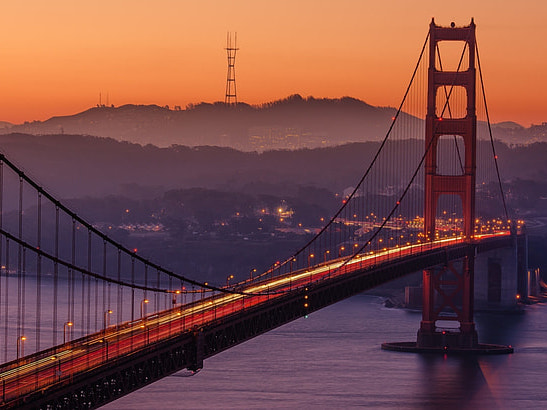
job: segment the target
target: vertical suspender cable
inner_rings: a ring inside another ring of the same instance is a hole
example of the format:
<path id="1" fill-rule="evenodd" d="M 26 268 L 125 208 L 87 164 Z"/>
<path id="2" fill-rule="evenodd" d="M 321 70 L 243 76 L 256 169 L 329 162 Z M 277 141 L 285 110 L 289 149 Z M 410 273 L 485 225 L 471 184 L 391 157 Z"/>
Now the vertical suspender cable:
<path id="1" fill-rule="evenodd" d="M 117 296 L 117 324 L 121 323 L 123 318 L 122 313 L 122 289 L 121 285 L 118 285 Z M 117 280 L 120 281 L 121 279 L 121 249 L 117 248 Z"/>
<path id="2" fill-rule="evenodd" d="M 22 310 L 23 300 L 22 289 L 23 285 L 22 264 L 22 246 L 18 244 L 17 257 L 17 279 L 18 277 L 17 294 L 18 298 L 17 303 L 17 344 L 22 336 Z M 23 196 L 23 181 L 22 177 L 19 177 L 19 196 L 18 219 L 18 239 L 22 239 L 22 230 Z"/>
<path id="3" fill-rule="evenodd" d="M 81 330 L 81 334 L 82 338 L 85 335 L 86 323 L 85 309 L 86 305 L 86 297 L 85 299 L 86 294 L 85 290 L 86 278 L 84 274 L 85 273 L 81 273 L 81 300 L 80 298 L 79 302 L 81 305 L 81 324 L 80 328 Z"/>
<path id="4" fill-rule="evenodd" d="M 86 332 L 89 333 L 91 329 L 91 277 L 87 276 L 87 305 Z M 90 230 L 88 228 L 88 262 L 87 267 L 88 271 L 92 272 L 92 235 Z M 84 280 L 84 278 L 81 279 Z M 96 300 L 96 294 L 95 297 Z"/>
<path id="5" fill-rule="evenodd" d="M 158 311 L 159 309 L 159 294 L 157 293 L 155 293 L 155 311 Z M 158 269 L 157 271 L 157 288 L 161 287 L 160 286 L 160 273 Z"/>
<path id="6" fill-rule="evenodd" d="M 22 314 L 21 319 L 21 337 L 25 336 L 25 321 L 26 311 L 25 313 L 26 305 L 26 296 L 25 298 L 26 292 L 26 249 L 19 245 L 19 247 L 21 250 L 21 270 L 22 282 L 21 295 L 22 293 L 21 302 L 21 310 Z"/>
<path id="7" fill-rule="evenodd" d="M 53 304 L 53 318 L 52 323 L 53 341 L 53 345 L 57 345 L 57 331 L 56 333 L 57 325 L 58 303 L 58 278 L 59 272 L 57 259 L 54 262 L 54 286 L 53 293 L 54 291 Z M 55 244 L 54 249 L 55 254 L 55 258 L 58 259 L 59 255 L 59 208 L 57 204 L 55 207 L 55 236 L 54 240 Z"/>
<path id="8" fill-rule="evenodd" d="M 2 268 L 2 264 L 3 258 L 2 254 L 3 250 L 3 239 L 4 238 L 0 237 L 0 316 L 1 318 L 2 298 L 2 276 L 5 276 L 6 285 L 7 283 L 7 271 Z M 4 163 L 0 159 L 0 229 L 3 228 L 3 167 Z M 7 316 L 6 321 L 7 323 Z"/>
<path id="9" fill-rule="evenodd" d="M 148 287 L 148 266 L 146 263 L 144 266 L 144 275 L 145 287 Z M 144 294 L 144 299 L 147 299 L 147 292 L 145 289 Z"/>
<path id="10" fill-rule="evenodd" d="M 102 315 L 110 309 L 110 299 L 108 294 L 108 301 L 107 299 L 106 286 L 106 281 L 102 281 L 102 296 L 103 306 L 101 314 L 102 319 Z M 107 248 L 106 240 L 103 240 L 103 277 L 106 277 L 107 265 L 107 253 L 106 246 Z"/>
<path id="11" fill-rule="evenodd" d="M 36 287 L 36 327 L 35 331 L 36 347 L 36 351 L 40 350 L 41 317 L 41 300 L 42 262 L 42 258 L 39 253 L 37 256 L 36 276 L 37 274 Z M 37 201 L 38 201 L 37 208 L 38 206 L 37 217 L 37 248 L 41 250 L 41 241 L 42 207 L 42 197 L 41 193 L 38 193 Z"/>
<path id="12" fill-rule="evenodd" d="M 69 305 L 70 311 L 68 321 L 72 322 L 74 321 L 75 297 L 75 273 L 73 269 L 69 269 L 69 285 L 70 289 L 69 294 Z M 72 217 L 72 250 L 71 261 L 73 265 L 75 265 L 76 253 L 76 220 Z"/>
<path id="13" fill-rule="evenodd" d="M 133 287 L 131 289 L 131 320 L 134 321 L 135 319 L 134 313 L 135 305 L 135 288 Z M 135 260 L 132 256 L 131 261 L 131 282 L 133 286 L 135 284 Z"/>
<path id="14" fill-rule="evenodd" d="M 4 325 L 4 362 L 8 362 L 8 340 L 9 342 L 8 333 L 8 328 L 9 316 L 8 312 L 9 304 L 9 286 L 8 275 L 10 268 L 10 257 L 9 259 L 10 254 L 9 239 L 6 239 L 6 257 L 5 268 L 6 276 L 5 289 L 4 306 L 5 310 Z"/>

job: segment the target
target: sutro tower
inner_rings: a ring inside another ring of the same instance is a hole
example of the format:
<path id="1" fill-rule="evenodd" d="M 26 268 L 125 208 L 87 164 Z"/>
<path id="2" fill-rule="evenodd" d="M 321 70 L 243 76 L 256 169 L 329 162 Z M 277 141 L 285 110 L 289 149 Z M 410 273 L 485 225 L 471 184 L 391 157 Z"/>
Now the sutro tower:
<path id="1" fill-rule="evenodd" d="M 232 34 L 227 32 L 227 45 L 226 47 L 228 64 L 227 75 L 226 87 L 225 102 L 226 105 L 237 105 L 237 98 L 235 76 L 235 63 L 236 53 L 238 49 L 237 46 L 237 33 Z"/>

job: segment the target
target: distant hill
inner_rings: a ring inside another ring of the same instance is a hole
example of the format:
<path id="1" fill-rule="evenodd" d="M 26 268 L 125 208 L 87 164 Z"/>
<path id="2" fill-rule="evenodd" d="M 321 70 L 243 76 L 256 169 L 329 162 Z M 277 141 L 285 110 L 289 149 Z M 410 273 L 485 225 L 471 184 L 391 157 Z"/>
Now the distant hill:
<path id="1" fill-rule="evenodd" d="M 494 124 L 493 123 L 493 127 L 500 129 L 505 129 L 518 130 L 522 131 L 526 128 L 516 122 L 510 121 L 504 121 L 506 122 L 502 122 Z"/>
<path id="2" fill-rule="evenodd" d="M 499 139 L 507 143 L 519 145 L 526 144 L 532 144 L 538 142 L 547 142 L 547 122 L 544 122 L 540 125 L 531 125 L 530 127 L 526 128 L 514 122 L 502 122 L 492 126 L 495 138 Z"/>
<path id="3" fill-rule="evenodd" d="M 230 107 L 221 102 L 192 104 L 183 109 L 148 105 L 98 106 L 73 115 L 53 117 L 45 121 L 37 121 L 16 125 L 0 122 L 0 134 L 16 132 L 37 135 L 56 134 L 89 135 L 112 138 L 116 140 L 167 147 L 172 145 L 199 146 L 205 145 L 231 147 L 243 151 L 263 151 L 275 149 L 292 149 L 326 147 L 345 143 L 381 140 L 389 128 L 396 111 L 393 107 L 374 107 L 361 100 L 349 97 L 334 99 L 306 97 L 295 94 L 284 99 L 256 106 L 240 103 L 235 107 Z M 540 141 L 547 141 L 547 123 L 525 128 L 514 122 L 503 122 L 492 126 L 494 138 L 513 144 L 523 144 Z M 419 130 L 418 125 L 423 126 L 423 120 L 403 113 L 398 119 L 411 129 Z M 489 139 L 488 129 L 485 123 L 478 123 L 478 139 Z"/>
<path id="4" fill-rule="evenodd" d="M 0 129 L 0 133 L 17 132 L 37 135 L 50 134 L 76 134 L 106 137 L 143 144 L 151 144 L 162 147 L 173 145 L 199 146 L 203 145 L 228 146 L 247 151 L 254 150 L 307 148 L 334 145 L 348 142 L 375 141 L 383 138 L 396 109 L 388 107 L 374 107 L 362 101 L 352 98 L 329 99 L 303 98 L 299 95 L 293 95 L 285 99 L 257 106 L 240 103 L 235 107 L 228 107 L 222 103 L 189 105 L 186 109 L 163 107 L 155 105 L 126 105 L 118 107 L 95 107 L 75 115 L 54 117 L 45 121 L 37 121 L 13 126 L 9 131 Z"/>

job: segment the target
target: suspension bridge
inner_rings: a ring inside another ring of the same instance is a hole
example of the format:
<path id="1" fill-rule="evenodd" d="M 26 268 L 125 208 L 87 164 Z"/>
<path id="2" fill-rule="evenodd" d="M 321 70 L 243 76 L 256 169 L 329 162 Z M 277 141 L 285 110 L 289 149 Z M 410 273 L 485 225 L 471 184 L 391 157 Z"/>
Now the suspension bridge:
<path id="1" fill-rule="evenodd" d="M 199 372 L 205 359 L 242 342 L 350 296 L 411 273 L 423 271 L 423 317 L 416 342 L 387 344 L 386 348 L 417 351 L 472 352 L 509 352 L 509 347 L 480 344 L 473 320 L 475 259 L 494 252 L 515 253 L 525 240 L 520 222 L 510 220 L 504 199 L 491 132 L 486 133 L 492 152 L 477 155 L 477 115 L 482 115 L 482 128 L 491 131 L 473 20 L 469 26 L 441 27 L 432 22 L 404 96 L 377 153 L 354 188 L 325 226 L 303 247 L 284 259 L 240 282 L 221 284 L 200 281 L 159 265 L 110 238 L 67 207 L 4 155 L 0 155 L 0 334 L 3 344 L 0 349 L 0 397 L 2 408 L 96 408 L 177 371 Z M 498 273 L 498 283 L 487 291 L 495 303 L 516 295 L 517 289 L 502 290 L 500 275 L 517 275 L 489 262 Z M 448 321 L 457 325 L 448 331 L 440 325 Z"/>

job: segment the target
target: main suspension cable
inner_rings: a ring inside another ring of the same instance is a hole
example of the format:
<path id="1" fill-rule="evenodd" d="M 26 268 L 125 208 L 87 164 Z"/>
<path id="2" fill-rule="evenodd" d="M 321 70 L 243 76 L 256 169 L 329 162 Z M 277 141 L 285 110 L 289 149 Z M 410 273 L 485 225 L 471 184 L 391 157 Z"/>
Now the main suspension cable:
<path id="1" fill-rule="evenodd" d="M 507 221 L 509 218 L 509 216 L 506 204 L 504 191 L 503 190 L 498 163 L 498 158 L 495 149 L 488 108 L 487 104 L 486 97 L 481 66 L 479 52 L 478 48 L 478 44 L 476 44 L 476 52 L 477 60 L 479 71 L 479 75 L 481 86 L 483 99 L 485 107 L 485 111 L 486 115 L 490 141 L 494 160 L 498 183 L 499 188 L 505 214 Z"/>
<path id="2" fill-rule="evenodd" d="M 288 264 L 315 242 L 335 221 L 343 211 L 349 204 L 351 200 L 357 193 L 370 173 L 391 134 L 397 120 L 402 111 L 402 108 L 407 98 L 415 78 L 425 51 L 429 38 L 429 33 L 428 31 L 412 75 L 401 102 L 387 132 L 367 169 L 356 186 L 343 204 L 335 214 L 331 218 L 327 224 L 310 240 L 290 257 L 275 267 L 268 270 L 262 274 L 257 276 L 257 278 L 266 275 L 276 268 L 280 268 Z"/>
<path id="3" fill-rule="evenodd" d="M 380 232 L 385 226 L 393 215 L 408 192 L 426 159 L 428 153 L 433 145 L 434 137 L 429 142 L 423 155 L 405 189 L 390 212 L 367 242 L 360 247 L 347 259 L 337 269 L 341 269 L 351 262 L 358 255 L 362 253 L 366 247 L 370 245 Z M 441 119 L 447 109 L 449 100 L 455 85 L 455 79 L 452 83 L 442 110 L 440 115 Z M 460 58 L 457 70 L 459 72 L 465 53 L 467 46 L 467 40 L 466 42 Z M 435 129 L 438 125 L 438 122 L 435 123 Z"/>

